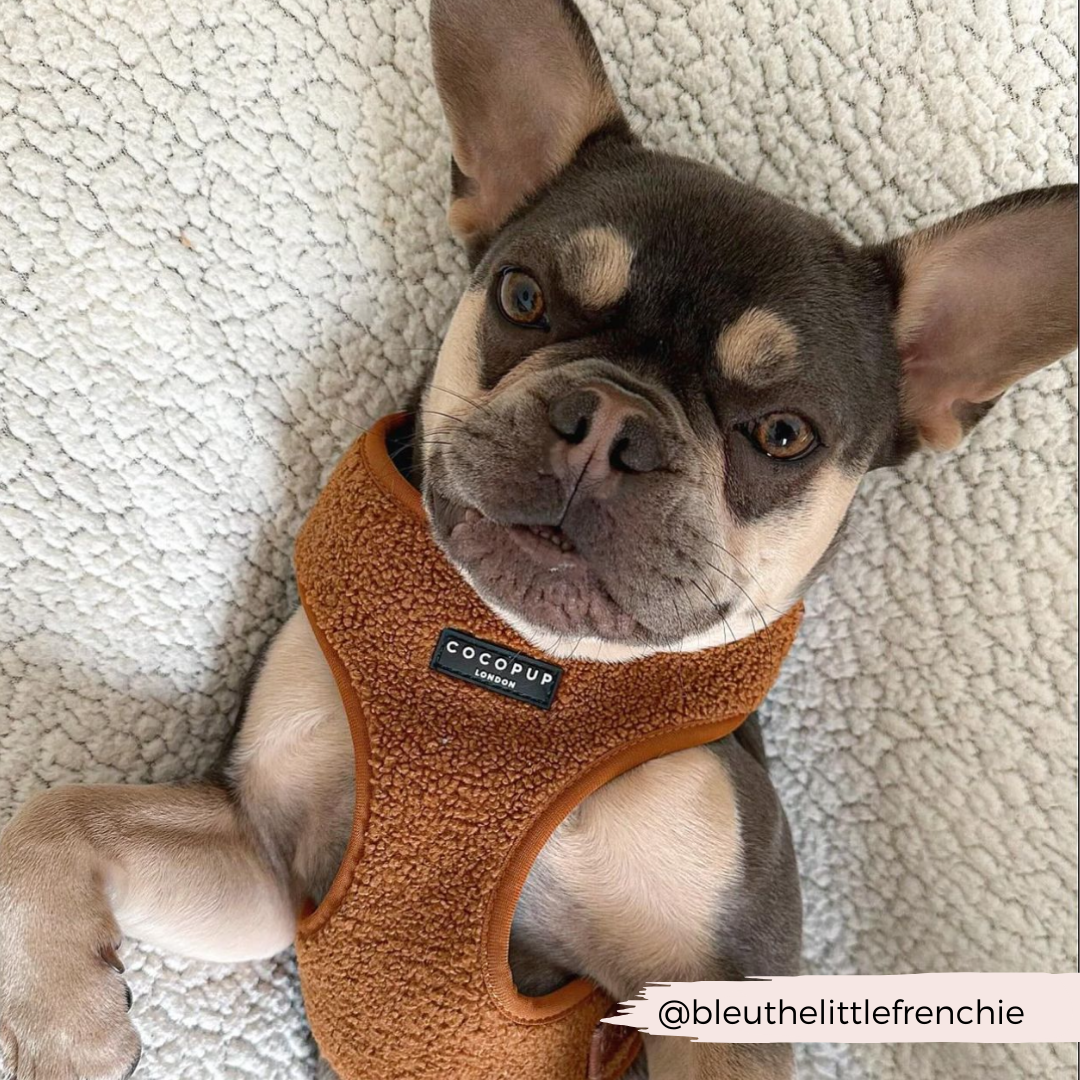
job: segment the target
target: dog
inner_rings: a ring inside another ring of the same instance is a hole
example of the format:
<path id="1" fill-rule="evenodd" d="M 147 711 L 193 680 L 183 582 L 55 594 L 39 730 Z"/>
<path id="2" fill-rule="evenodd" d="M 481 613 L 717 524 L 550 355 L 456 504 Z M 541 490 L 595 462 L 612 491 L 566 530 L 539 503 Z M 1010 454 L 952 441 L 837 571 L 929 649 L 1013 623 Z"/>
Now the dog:
<path id="1" fill-rule="evenodd" d="M 1077 340 L 1077 187 L 1067 186 L 1011 194 L 895 241 L 856 247 L 822 221 L 711 167 L 644 147 L 624 119 L 585 21 L 570 0 L 433 0 L 431 19 L 434 71 L 452 139 L 450 227 L 467 249 L 471 274 L 433 368 L 415 395 L 413 431 L 393 449 L 405 476 L 420 489 L 432 536 L 482 601 L 542 654 L 625 663 L 659 652 L 699 651 L 746 637 L 790 608 L 829 562 L 860 479 L 921 449 L 953 449 L 1013 383 L 1071 351 Z M 350 733 L 336 683 L 302 611 L 281 628 L 256 669 L 221 776 L 187 785 L 66 787 L 33 797 L 0 835 L 0 1056 L 13 1080 L 127 1077 L 141 1054 L 117 950 L 124 935 L 193 957 L 229 962 L 269 956 L 291 945 L 301 904 L 326 895 L 349 843 L 355 793 Z M 573 835 L 558 827 L 535 860 L 514 914 L 509 961 L 521 991 L 540 995 L 582 975 L 620 1001 L 647 982 L 797 974 L 801 944 L 800 888 L 788 826 L 768 777 L 760 733 L 753 718 L 721 742 L 655 759 L 609 782 L 574 810 Z M 794 1074 L 791 1047 L 707 1045 L 649 1036 L 635 1075 L 660 1080 L 774 1080 Z"/>

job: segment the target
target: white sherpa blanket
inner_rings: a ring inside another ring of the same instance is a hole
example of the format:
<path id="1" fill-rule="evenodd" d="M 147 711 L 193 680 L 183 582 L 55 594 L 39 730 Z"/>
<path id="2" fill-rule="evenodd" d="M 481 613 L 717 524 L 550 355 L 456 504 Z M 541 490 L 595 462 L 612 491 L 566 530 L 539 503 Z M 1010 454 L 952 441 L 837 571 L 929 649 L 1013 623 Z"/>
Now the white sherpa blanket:
<path id="1" fill-rule="evenodd" d="M 71 781 L 147 782 L 192 777 L 215 759 L 251 658 L 291 609 L 291 541 L 329 468 L 361 427 L 396 404 L 432 354 L 465 275 L 444 222 L 449 149 L 430 72 L 423 0 L 0 0 L 0 822 L 36 790 Z M 836 565 L 811 594 L 803 636 L 766 710 L 765 729 L 802 860 L 808 971 L 1067 970 L 1076 966 L 1076 357 L 1016 389 L 957 455 L 921 458 L 865 484 Z M 878 239 L 1021 186 L 1076 180 L 1076 5 L 1068 0 L 586 0 L 583 6 L 631 117 L 648 143 L 706 159 L 826 217 L 854 238 Z M 147 1080 L 221 1077 L 304 1080 L 316 1070 L 289 957 L 229 970 L 128 947 Z M 805 1047 L 801 1076 L 855 1080 L 1047 1080 L 1075 1076 L 1075 1051 L 1067 1046 Z"/>

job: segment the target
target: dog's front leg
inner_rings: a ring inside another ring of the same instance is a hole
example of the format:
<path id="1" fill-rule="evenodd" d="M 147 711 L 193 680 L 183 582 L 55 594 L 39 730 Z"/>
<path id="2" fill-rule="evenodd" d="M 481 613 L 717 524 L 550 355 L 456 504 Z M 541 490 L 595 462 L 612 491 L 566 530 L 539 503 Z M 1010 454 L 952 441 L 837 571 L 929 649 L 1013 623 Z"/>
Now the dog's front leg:
<path id="1" fill-rule="evenodd" d="M 116 953 L 122 934 L 198 958 L 231 961 L 271 955 L 290 944 L 296 920 L 288 883 L 264 860 L 227 792 L 211 784 L 187 786 L 110 786 L 61 788 L 33 798 L 0 835 L 0 1075 L 41 1080 L 112 1080 L 130 1075 L 140 1055 L 140 1041 L 128 1018 L 129 994 Z"/>
<path id="2" fill-rule="evenodd" d="M 693 1042 L 685 1038 L 670 1036 L 645 1036 L 649 1080 L 790 1080 L 795 1074 L 793 1049 L 787 1044 L 715 1044 Z"/>

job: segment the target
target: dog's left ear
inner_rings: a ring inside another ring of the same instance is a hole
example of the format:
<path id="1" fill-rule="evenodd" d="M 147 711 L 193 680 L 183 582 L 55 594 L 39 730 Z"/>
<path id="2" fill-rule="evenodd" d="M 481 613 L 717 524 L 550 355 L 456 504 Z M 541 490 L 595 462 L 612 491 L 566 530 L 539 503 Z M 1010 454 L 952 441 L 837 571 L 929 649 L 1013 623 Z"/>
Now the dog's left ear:
<path id="1" fill-rule="evenodd" d="M 474 256 L 514 211 L 562 170 L 587 138 L 606 128 L 629 139 L 630 133 L 585 22 L 571 0 L 431 0 L 430 24 L 436 82 L 451 131 L 453 159 L 453 200 L 449 217 L 452 230 Z"/>
<path id="2" fill-rule="evenodd" d="M 902 433 L 901 452 L 920 444 L 938 450 L 954 448 L 1011 384 L 1070 352 L 1077 344 L 1078 239 L 1077 190 L 1076 185 L 1032 190 L 1001 198 L 875 250 L 891 282 L 895 302 L 894 332 L 901 362 Z"/>

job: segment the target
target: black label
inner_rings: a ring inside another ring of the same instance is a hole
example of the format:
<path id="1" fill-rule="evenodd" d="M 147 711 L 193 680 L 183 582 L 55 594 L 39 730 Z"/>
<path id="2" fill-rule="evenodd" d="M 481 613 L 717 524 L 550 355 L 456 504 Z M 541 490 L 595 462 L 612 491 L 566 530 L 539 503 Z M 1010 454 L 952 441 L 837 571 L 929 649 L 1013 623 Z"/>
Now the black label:
<path id="1" fill-rule="evenodd" d="M 558 666 L 529 657 L 524 654 L 474 637 L 458 630 L 448 628 L 441 631 L 430 665 L 435 671 L 546 710 L 551 706 L 563 672 Z"/>

